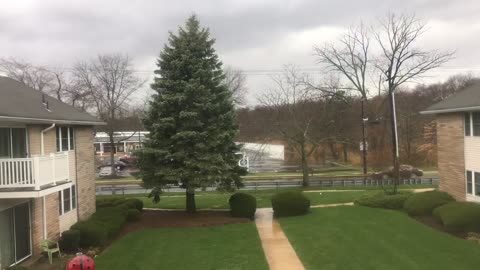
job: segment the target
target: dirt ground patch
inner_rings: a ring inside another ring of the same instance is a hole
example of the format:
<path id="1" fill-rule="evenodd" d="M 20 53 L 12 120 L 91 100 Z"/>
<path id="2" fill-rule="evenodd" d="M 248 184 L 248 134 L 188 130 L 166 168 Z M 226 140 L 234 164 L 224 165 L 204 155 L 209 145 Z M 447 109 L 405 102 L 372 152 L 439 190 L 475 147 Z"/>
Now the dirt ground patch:
<path id="1" fill-rule="evenodd" d="M 466 232 L 453 232 L 449 231 L 445 228 L 441 222 L 434 217 L 430 216 L 419 216 L 414 218 L 416 219 L 416 220 L 434 229 L 451 235 L 459 238 L 466 239 L 468 233 Z"/>
<path id="2" fill-rule="evenodd" d="M 140 221 L 132 223 L 127 223 L 122 229 L 118 237 L 121 237 L 129 233 L 143 229 L 156 228 L 181 228 L 196 227 L 219 226 L 229 224 L 233 224 L 251 222 L 251 220 L 247 218 L 240 218 L 232 217 L 228 211 L 199 211 L 194 214 L 187 213 L 184 211 L 173 211 L 151 210 L 145 210 L 143 213 Z"/>

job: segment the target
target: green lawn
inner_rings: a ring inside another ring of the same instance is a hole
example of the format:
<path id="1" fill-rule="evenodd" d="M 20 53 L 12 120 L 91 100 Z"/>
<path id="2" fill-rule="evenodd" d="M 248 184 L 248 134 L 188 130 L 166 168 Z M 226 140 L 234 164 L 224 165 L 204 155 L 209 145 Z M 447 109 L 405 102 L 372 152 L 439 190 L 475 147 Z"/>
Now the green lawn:
<path id="1" fill-rule="evenodd" d="M 171 229 L 152 229 L 136 232 L 128 235 L 115 243 L 96 259 L 97 270 L 114 270 L 118 269 L 141 270 L 155 270 L 159 269 L 178 270 L 188 269 L 203 270 L 267 270 L 268 267 L 254 223 L 227 225 L 219 227 Z"/>
<path id="2" fill-rule="evenodd" d="M 436 231 L 410 218 L 401 212 L 361 207 L 333 207 L 335 208 L 313 209 L 311 214 L 302 217 L 284 218 L 280 219 L 281 226 L 307 269 L 338 270 L 378 270 L 388 269 L 393 270 L 416 269 L 421 270 L 434 269 L 438 270 L 465 269 L 477 269 L 480 264 L 480 245 Z"/>
<path id="3" fill-rule="evenodd" d="M 356 199 L 362 196 L 378 192 L 382 192 L 377 190 L 359 191 L 329 192 L 324 192 L 320 190 L 313 192 L 305 192 L 305 195 L 311 199 L 311 205 L 326 204 L 352 202 Z M 203 192 L 196 195 L 196 200 L 197 208 L 228 209 L 229 207 L 228 200 L 232 193 L 208 192 Z M 161 197 L 160 203 L 156 204 L 144 195 L 130 196 L 128 197 L 136 197 L 144 201 L 144 206 L 148 208 L 181 209 L 185 209 L 185 195 L 176 193 L 172 194 L 164 193 Z M 281 189 L 279 190 L 265 190 L 254 192 L 248 192 L 257 198 L 257 207 L 260 208 L 271 207 L 270 198 L 277 192 L 288 190 L 296 190 L 294 189 Z M 111 197 L 109 196 L 97 196 L 100 198 Z"/>

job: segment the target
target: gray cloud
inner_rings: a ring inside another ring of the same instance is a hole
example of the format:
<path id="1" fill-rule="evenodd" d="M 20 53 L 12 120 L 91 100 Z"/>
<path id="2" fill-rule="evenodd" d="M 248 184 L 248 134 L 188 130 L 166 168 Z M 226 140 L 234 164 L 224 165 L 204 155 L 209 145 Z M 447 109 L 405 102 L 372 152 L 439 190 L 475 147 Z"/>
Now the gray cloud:
<path id="1" fill-rule="evenodd" d="M 114 0 L 92 1 L 66 1 L 60 0 L 32 1 L 11 1 L 0 10 L 0 57 L 16 57 L 35 63 L 52 66 L 69 66 L 75 60 L 94 56 L 99 53 L 118 52 L 128 53 L 134 58 L 139 70 L 154 69 L 155 59 L 168 37 L 168 31 L 175 31 L 192 12 L 198 14 L 203 24 L 210 27 L 212 34 L 217 40 L 217 49 L 226 64 L 249 69 L 280 67 L 281 63 L 294 63 L 301 66 L 312 66 L 314 62 L 311 49 L 314 43 L 322 40 L 323 36 L 307 36 L 317 33 L 314 29 L 325 28 L 341 29 L 361 20 L 371 21 L 389 11 L 413 13 L 431 22 L 431 30 L 424 43 L 444 49 L 457 49 L 457 58 L 450 64 L 465 69 L 476 66 L 480 61 L 478 30 L 477 18 L 480 11 L 480 2 L 473 0 L 454 1 L 444 0 L 342 0 L 332 1 L 306 0 L 288 1 L 270 0 L 262 1 L 254 0 L 220 1 L 216 0 L 160 1 L 155 0 L 125 1 Z M 248 79 L 251 90 L 250 101 L 254 99 L 255 91 L 259 91 L 268 84 L 268 77 L 257 76 Z M 303 33 L 307 43 L 300 43 L 294 38 Z M 440 77 L 450 72 L 442 71 Z"/>

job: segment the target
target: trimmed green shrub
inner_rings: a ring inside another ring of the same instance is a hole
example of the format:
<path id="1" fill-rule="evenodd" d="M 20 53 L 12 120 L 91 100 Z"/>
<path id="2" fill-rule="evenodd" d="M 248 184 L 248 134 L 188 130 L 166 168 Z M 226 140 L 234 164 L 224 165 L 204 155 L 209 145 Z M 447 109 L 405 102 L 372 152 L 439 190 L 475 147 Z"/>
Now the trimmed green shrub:
<path id="1" fill-rule="evenodd" d="M 71 227 L 71 230 L 78 230 L 80 233 L 80 245 L 82 248 L 86 248 L 105 245 L 108 240 L 108 231 L 103 223 L 90 219 L 86 221 L 82 221 L 78 222 Z"/>
<path id="2" fill-rule="evenodd" d="M 405 201 L 404 208 L 409 215 L 416 216 L 424 216 L 431 215 L 434 209 L 440 206 L 450 202 L 454 201 L 453 197 L 451 197 L 448 193 L 444 192 L 436 191 L 430 191 L 426 192 L 422 192 L 413 194 Z"/>
<path id="3" fill-rule="evenodd" d="M 232 216 L 237 217 L 242 217 L 249 218 L 253 219 L 256 211 L 257 205 L 256 198 L 253 196 L 249 194 L 245 193 L 235 193 L 229 198 L 229 202 L 231 213 Z"/>
<path id="4" fill-rule="evenodd" d="M 130 209 L 134 208 L 138 210 L 139 211 L 143 211 L 143 209 L 144 205 L 142 200 L 135 198 L 132 198 L 125 200 L 124 204 L 127 204 L 130 208 Z"/>
<path id="5" fill-rule="evenodd" d="M 108 237 L 111 237 L 118 233 L 123 225 L 126 221 L 128 209 L 124 209 L 120 206 L 121 207 L 108 207 L 102 208 L 97 210 L 97 212 L 93 214 L 90 220 L 98 222 L 103 224 L 108 233 Z"/>
<path id="6" fill-rule="evenodd" d="M 129 222 L 132 222 L 139 221 L 141 218 L 142 213 L 139 210 L 135 209 L 129 209 L 127 213 L 127 218 L 125 219 Z"/>
<path id="7" fill-rule="evenodd" d="M 118 197 L 120 198 L 109 198 L 97 199 L 96 202 L 96 206 L 98 210 L 98 208 L 111 207 L 116 206 L 125 202 L 125 198 L 124 198 Z"/>
<path id="8" fill-rule="evenodd" d="M 396 209 L 402 209 L 405 202 L 411 195 L 410 193 L 403 193 L 392 195 L 388 195 L 384 193 L 380 193 L 372 195 L 365 196 L 356 200 L 354 205 L 358 205 L 375 208 Z"/>
<path id="9" fill-rule="evenodd" d="M 308 213 L 310 208 L 310 201 L 302 192 L 296 191 L 289 191 L 285 192 L 278 193 L 273 196 L 271 200 L 272 205 L 275 216 L 280 216 L 278 217 L 287 216 L 292 216 L 303 215 Z"/>
<path id="10" fill-rule="evenodd" d="M 74 252 L 78 251 L 80 244 L 80 231 L 72 229 L 63 232 L 61 237 L 59 241 L 59 245 L 62 252 Z"/>
<path id="11" fill-rule="evenodd" d="M 471 231 L 480 232 L 480 204 L 471 202 L 451 202 L 435 209 L 433 213 L 444 225 L 448 229 L 454 231 Z"/>

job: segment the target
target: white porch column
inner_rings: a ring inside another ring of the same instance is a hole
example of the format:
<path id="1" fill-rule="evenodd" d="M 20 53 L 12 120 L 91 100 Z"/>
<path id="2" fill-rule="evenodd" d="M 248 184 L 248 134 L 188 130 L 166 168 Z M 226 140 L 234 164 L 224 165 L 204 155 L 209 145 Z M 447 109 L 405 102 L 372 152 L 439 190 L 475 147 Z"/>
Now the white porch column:
<path id="1" fill-rule="evenodd" d="M 104 145 L 101 141 L 100 143 L 100 155 L 103 155 L 104 151 Z"/>

